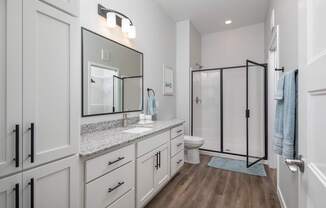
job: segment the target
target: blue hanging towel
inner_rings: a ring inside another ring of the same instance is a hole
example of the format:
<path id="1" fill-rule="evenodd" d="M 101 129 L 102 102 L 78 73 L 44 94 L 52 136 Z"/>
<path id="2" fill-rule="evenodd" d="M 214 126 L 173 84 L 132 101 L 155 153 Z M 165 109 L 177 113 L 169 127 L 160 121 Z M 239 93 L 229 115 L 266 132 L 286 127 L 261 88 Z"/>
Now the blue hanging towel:
<path id="1" fill-rule="evenodd" d="M 284 137 L 283 142 L 283 149 L 282 154 L 285 159 L 290 158 L 288 159 L 292 159 L 294 155 L 295 139 L 295 125 L 296 103 L 296 90 L 295 73 L 294 71 L 286 74 L 285 78 L 284 95 L 284 121 L 283 133 Z"/>
<path id="2" fill-rule="evenodd" d="M 281 77 L 278 83 L 277 91 L 275 97 L 277 101 L 275 120 L 274 129 L 274 141 L 273 148 L 276 154 L 282 155 L 285 159 L 294 157 L 295 137 L 295 125 L 296 103 L 296 92 L 295 71 L 287 73 Z"/>
<path id="3" fill-rule="evenodd" d="M 147 114 L 150 115 L 155 115 L 156 113 L 156 99 L 154 95 L 149 95 L 147 99 Z"/>
<path id="4" fill-rule="evenodd" d="M 283 94 L 284 90 L 284 80 L 285 82 L 284 76 L 281 76 L 278 82 L 277 88 L 275 96 L 276 104 L 275 120 L 274 127 L 274 137 L 273 148 L 274 152 L 280 155 L 282 155 L 283 143 L 283 137 L 284 139 L 283 132 L 283 127 L 284 107 L 284 98 Z"/>

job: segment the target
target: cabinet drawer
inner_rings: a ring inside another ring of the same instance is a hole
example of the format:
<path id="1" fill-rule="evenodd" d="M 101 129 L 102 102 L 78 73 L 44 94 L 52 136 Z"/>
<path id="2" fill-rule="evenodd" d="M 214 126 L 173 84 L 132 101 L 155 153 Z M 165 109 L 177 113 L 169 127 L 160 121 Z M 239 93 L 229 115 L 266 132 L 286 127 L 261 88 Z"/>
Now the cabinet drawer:
<path id="1" fill-rule="evenodd" d="M 142 141 L 137 143 L 137 157 L 139 157 L 149 152 L 162 145 L 166 143 L 170 140 L 170 133 L 169 131 L 165 131 L 165 132 L 150 136 L 146 139 Z"/>
<path id="2" fill-rule="evenodd" d="M 111 205 L 108 207 L 106 208 L 134 208 L 135 206 L 135 189 L 132 189 Z"/>
<path id="3" fill-rule="evenodd" d="M 86 185 L 86 208 L 103 208 L 108 206 L 114 201 L 119 198 L 130 190 L 134 188 L 135 180 L 134 178 L 135 174 L 135 162 L 131 162 L 91 182 Z"/>
<path id="4" fill-rule="evenodd" d="M 173 157 L 171 159 L 171 176 L 175 175 L 180 169 L 184 164 L 184 151 L 181 151 Z"/>
<path id="5" fill-rule="evenodd" d="M 88 182 L 117 168 L 135 159 L 135 145 L 131 145 L 117 150 L 98 157 L 86 161 L 86 182 Z"/>
<path id="6" fill-rule="evenodd" d="M 171 129 L 171 139 L 172 139 L 180 135 L 184 134 L 184 126 L 182 125 L 180 125 Z"/>
<path id="7" fill-rule="evenodd" d="M 181 135 L 177 137 L 171 141 L 171 156 L 173 156 L 179 152 L 184 149 L 184 137 L 185 136 Z"/>

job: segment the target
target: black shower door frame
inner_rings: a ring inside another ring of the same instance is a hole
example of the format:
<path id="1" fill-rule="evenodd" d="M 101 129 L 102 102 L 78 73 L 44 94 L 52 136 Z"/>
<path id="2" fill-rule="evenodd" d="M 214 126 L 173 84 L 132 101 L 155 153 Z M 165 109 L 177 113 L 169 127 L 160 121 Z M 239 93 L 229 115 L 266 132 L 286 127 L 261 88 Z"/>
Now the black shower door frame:
<path id="1" fill-rule="evenodd" d="M 255 164 L 262 160 L 268 160 L 268 102 L 267 104 L 268 99 L 267 68 L 267 64 L 260 64 L 250 60 L 246 60 L 246 65 L 233 66 L 229 67 L 214 68 L 194 70 L 191 71 L 191 134 L 193 137 L 194 122 L 193 113 L 194 91 L 194 82 L 193 78 L 195 73 L 201 72 L 216 71 L 220 71 L 220 130 L 221 128 L 220 135 L 220 151 L 213 150 L 201 148 L 199 149 L 205 151 L 238 156 L 245 157 L 247 161 L 247 167 L 250 167 Z M 246 72 L 246 111 L 243 113 L 246 118 L 246 154 L 242 154 L 231 152 L 225 152 L 223 143 L 224 139 L 223 134 L 224 136 L 223 127 L 223 71 L 230 69 L 243 68 Z M 262 67 L 264 71 L 264 145 L 264 157 L 251 156 L 249 153 L 249 119 L 250 115 L 249 102 L 248 103 L 249 97 L 249 86 L 248 88 L 249 82 L 248 83 L 249 75 L 249 67 L 253 67 L 258 65 Z M 248 162 L 250 158 L 258 159 L 252 163 Z"/>

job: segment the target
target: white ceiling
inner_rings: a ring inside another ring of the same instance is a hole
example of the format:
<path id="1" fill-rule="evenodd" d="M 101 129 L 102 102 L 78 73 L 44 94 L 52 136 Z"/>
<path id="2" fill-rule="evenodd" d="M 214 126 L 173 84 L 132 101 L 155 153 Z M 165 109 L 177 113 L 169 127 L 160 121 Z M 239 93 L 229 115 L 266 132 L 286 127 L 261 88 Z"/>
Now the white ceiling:
<path id="1" fill-rule="evenodd" d="M 221 31 L 264 22 L 268 7 L 268 0 L 155 0 L 163 9 L 168 15 L 176 21 L 190 19 L 199 32 L 203 34 Z M 224 21 L 230 19 L 234 22 L 230 25 L 225 25 Z"/>

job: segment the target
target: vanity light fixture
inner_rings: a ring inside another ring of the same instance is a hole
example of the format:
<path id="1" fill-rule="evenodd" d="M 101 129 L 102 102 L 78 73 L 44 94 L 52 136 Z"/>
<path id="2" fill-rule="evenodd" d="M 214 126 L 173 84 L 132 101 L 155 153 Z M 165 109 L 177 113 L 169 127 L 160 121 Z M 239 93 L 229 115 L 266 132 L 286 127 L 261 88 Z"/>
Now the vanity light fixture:
<path id="1" fill-rule="evenodd" d="M 225 23 L 227 25 L 232 24 L 232 20 L 226 20 Z"/>
<path id="2" fill-rule="evenodd" d="M 98 14 L 103 17 L 106 18 L 108 27 L 113 28 L 117 26 L 121 27 L 122 32 L 127 33 L 129 38 L 131 39 L 135 39 L 136 37 L 136 28 L 133 24 L 132 20 L 129 17 L 122 13 L 115 10 L 105 8 L 105 7 L 100 4 L 98 4 Z"/>

